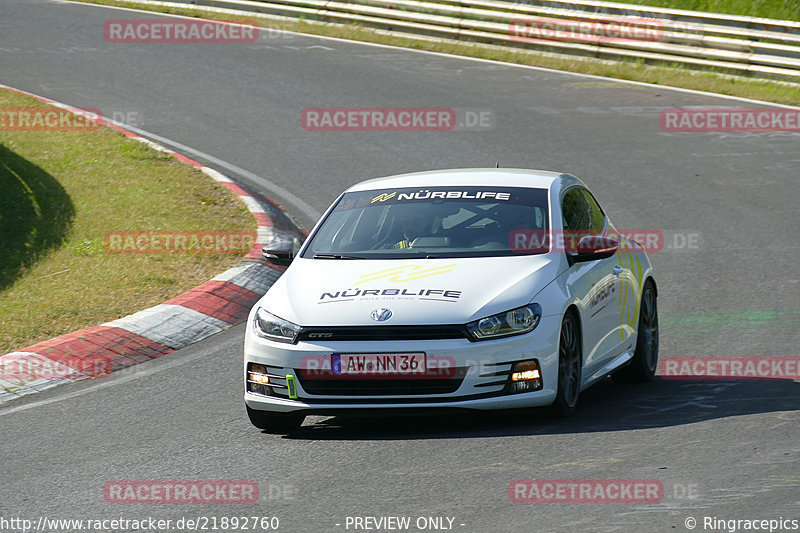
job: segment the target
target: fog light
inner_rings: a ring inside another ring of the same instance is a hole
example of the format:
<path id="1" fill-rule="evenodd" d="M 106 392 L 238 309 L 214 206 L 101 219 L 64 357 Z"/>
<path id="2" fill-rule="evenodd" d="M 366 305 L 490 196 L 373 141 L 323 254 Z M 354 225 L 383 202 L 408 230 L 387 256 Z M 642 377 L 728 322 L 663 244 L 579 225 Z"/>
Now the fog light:
<path id="1" fill-rule="evenodd" d="M 507 391 L 512 393 L 527 392 L 541 389 L 543 385 L 541 377 L 541 373 L 538 360 L 531 360 L 515 363 L 512 367 L 511 371 L 510 382 L 507 387 Z"/>
<path id="2" fill-rule="evenodd" d="M 270 383 L 267 369 L 266 365 L 254 363 L 250 363 L 248 366 L 248 380 L 257 384 L 264 385 L 269 385 Z"/>
<path id="3" fill-rule="evenodd" d="M 541 377 L 538 361 L 527 361 L 515 364 L 512 368 L 512 373 L 511 377 L 512 381 L 524 381 L 542 378 Z"/>
<path id="4" fill-rule="evenodd" d="M 247 381 L 247 390 L 258 394 L 267 395 L 271 394 L 271 389 L 269 388 L 270 382 L 266 365 L 253 363 L 248 364 Z"/>
<path id="5" fill-rule="evenodd" d="M 259 384 L 266 385 L 270 384 L 268 375 L 251 372 L 250 371 L 248 379 L 252 382 Z"/>

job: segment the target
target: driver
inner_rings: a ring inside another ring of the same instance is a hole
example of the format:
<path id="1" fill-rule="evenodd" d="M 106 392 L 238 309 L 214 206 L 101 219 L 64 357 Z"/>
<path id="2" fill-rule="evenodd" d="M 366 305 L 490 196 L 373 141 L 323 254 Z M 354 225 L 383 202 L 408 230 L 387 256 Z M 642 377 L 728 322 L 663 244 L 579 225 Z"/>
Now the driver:
<path id="1" fill-rule="evenodd" d="M 402 233 L 402 240 L 395 243 L 393 247 L 397 249 L 409 248 L 415 239 L 419 237 L 432 235 L 434 232 L 434 226 L 436 219 L 434 212 L 429 206 L 420 205 L 418 206 L 406 206 L 402 212 L 398 214 L 397 221 Z"/>

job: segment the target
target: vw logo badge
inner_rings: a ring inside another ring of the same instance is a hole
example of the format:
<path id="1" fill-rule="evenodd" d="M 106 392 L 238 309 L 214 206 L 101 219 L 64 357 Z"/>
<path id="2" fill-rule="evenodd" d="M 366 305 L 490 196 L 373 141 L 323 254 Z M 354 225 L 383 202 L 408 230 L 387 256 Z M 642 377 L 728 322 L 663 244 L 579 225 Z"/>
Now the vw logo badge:
<path id="1" fill-rule="evenodd" d="M 374 320 L 379 322 L 388 320 L 392 315 L 391 310 L 384 308 L 379 308 L 372 311 L 370 316 Z"/>

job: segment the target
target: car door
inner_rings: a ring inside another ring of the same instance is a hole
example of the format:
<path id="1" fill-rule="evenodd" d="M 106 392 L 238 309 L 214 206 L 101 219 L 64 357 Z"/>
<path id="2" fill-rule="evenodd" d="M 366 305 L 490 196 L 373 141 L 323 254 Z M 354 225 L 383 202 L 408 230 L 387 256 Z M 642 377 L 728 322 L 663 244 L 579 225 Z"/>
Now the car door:
<path id="1" fill-rule="evenodd" d="M 568 272 L 567 285 L 571 295 L 577 298 L 581 317 L 583 339 L 584 379 L 588 378 L 618 354 L 622 340 L 619 335 L 620 313 L 621 268 L 616 254 L 607 258 L 573 263 Z M 601 208 L 587 190 L 581 187 L 574 187 L 566 191 L 562 198 L 562 204 L 565 250 L 569 254 L 578 236 L 586 234 L 601 235 L 607 227 L 607 220 Z"/>
<path id="2" fill-rule="evenodd" d="M 630 348 L 631 338 L 638 318 L 639 298 L 639 285 L 637 281 L 641 276 L 641 264 L 634 250 L 637 246 L 628 240 L 620 237 L 620 247 L 617 252 L 612 258 L 612 270 L 616 278 L 615 285 L 617 289 L 615 301 L 615 306 L 611 310 L 617 313 L 610 317 L 611 335 L 600 347 L 600 351 L 605 351 L 606 355 L 605 359 L 611 359 Z M 597 213 L 602 213 L 602 209 L 589 191 L 584 189 L 585 198 L 590 210 Z M 608 232 L 611 226 L 603 213 L 604 225 L 603 231 Z"/>

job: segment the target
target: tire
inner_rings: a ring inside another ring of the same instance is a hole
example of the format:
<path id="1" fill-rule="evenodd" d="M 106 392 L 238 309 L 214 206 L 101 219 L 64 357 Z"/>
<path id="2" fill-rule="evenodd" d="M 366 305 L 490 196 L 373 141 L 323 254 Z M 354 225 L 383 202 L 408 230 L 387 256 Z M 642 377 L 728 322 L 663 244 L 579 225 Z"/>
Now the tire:
<path id="1" fill-rule="evenodd" d="M 552 414 L 559 417 L 567 417 L 573 415 L 577 407 L 582 381 L 582 348 L 580 327 L 573 312 L 568 312 L 562 322 L 559 338 L 559 360 L 558 383 L 556 398 L 551 407 Z"/>
<path id="2" fill-rule="evenodd" d="M 622 383 L 643 382 L 653 381 L 658 363 L 659 330 L 658 325 L 657 297 L 655 287 L 652 281 L 648 279 L 643 288 L 639 314 L 636 349 L 630 364 L 612 374 L 612 379 L 616 382 Z"/>
<path id="3" fill-rule="evenodd" d="M 277 413 L 252 409 L 248 406 L 246 406 L 248 417 L 251 423 L 257 428 L 272 433 L 287 433 L 300 427 L 305 417 L 302 415 L 291 413 Z"/>

